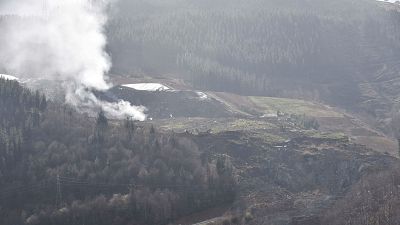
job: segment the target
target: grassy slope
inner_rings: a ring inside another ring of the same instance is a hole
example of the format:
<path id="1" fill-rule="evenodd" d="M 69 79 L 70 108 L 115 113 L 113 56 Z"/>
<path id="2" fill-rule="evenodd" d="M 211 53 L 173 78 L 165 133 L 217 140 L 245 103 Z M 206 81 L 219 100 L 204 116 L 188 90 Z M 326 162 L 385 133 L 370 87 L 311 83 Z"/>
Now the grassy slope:
<path id="1" fill-rule="evenodd" d="M 241 96 L 233 94 L 210 92 L 208 95 L 225 104 L 227 110 L 236 113 L 239 117 L 210 119 L 206 118 L 176 118 L 172 120 L 163 120 L 157 121 L 159 125 L 162 129 L 172 129 L 177 132 L 205 132 L 218 133 L 226 131 L 241 131 L 250 132 L 254 138 L 258 138 L 262 139 L 267 143 L 273 144 L 280 143 L 291 137 L 300 135 L 319 138 L 325 138 L 340 139 L 346 136 L 350 137 L 354 142 L 361 144 L 380 152 L 386 152 L 392 155 L 397 155 L 397 147 L 396 142 L 383 134 L 373 129 L 354 116 L 331 107 L 321 104 L 303 100 L 282 98 L 247 96 Z M 301 115 L 305 115 L 316 118 L 320 125 L 319 131 L 303 131 L 294 125 L 289 123 L 282 118 L 272 117 L 278 111 L 282 112 L 287 115 L 294 114 Z M 282 126 L 286 126 L 286 131 L 281 131 Z"/>
<path id="2" fill-rule="evenodd" d="M 320 128 L 318 132 L 307 132 L 303 135 L 317 137 L 324 137 L 329 136 L 334 138 L 343 137 L 345 134 L 357 143 L 365 145 L 377 151 L 390 153 L 392 155 L 397 155 L 397 145 L 395 141 L 364 123 L 357 116 L 342 111 L 342 110 L 319 103 L 297 99 L 267 97 L 253 96 L 243 96 L 235 94 L 223 92 L 206 92 L 208 96 L 224 104 L 226 109 L 236 116 L 227 118 L 179 118 L 159 120 L 155 121 L 160 128 L 167 130 L 171 129 L 177 132 L 205 132 L 209 130 L 213 133 L 218 133 L 226 131 L 240 131 L 253 132 L 254 137 L 259 137 L 273 143 L 278 143 L 287 139 L 290 135 L 280 132 L 280 127 L 282 122 L 277 121 L 279 118 L 268 118 L 280 111 L 286 114 L 290 114 L 305 115 L 316 118 L 320 124 Z M 159 82 L 170 86 L 178 90 L 191 90 L 194 88 L 180 80 L 176 80 L 164 77 L 156 79 L 148 77 L 146 78 L 134 78 L 122 77 L 112 81 L 116 84 L 142 82 Z"/>
<path id="3" fill-rule="evenodd" d="M 262 109 L 265 114 L 271 114 L 275 113 L 279 111 L 289 114 L 304 114 L 310 116 L 319 118 L 330 117 L 340 118 L 344 117 L 344 115 L 333 110 L 333 109 L 326 106 L 307 101 L 302 100 L 282 98 L 262 97 L 249 97 L 249 100 Z"/>

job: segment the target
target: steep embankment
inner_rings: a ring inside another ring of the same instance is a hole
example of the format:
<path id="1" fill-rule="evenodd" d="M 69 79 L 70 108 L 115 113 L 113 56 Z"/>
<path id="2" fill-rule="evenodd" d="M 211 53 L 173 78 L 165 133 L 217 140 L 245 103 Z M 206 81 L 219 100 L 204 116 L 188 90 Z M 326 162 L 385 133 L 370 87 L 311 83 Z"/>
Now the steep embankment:
<path id="1" fill-rule="evenodd" d="M 355 115 L 333 107 L 310 101 L 295 99 L 249 96 L 244 96 L 223 92 L 206 92 L 194 91 L 180 82 L 176 87 L 171 80 L 167 82 L 172 89 L 161 91 L 142 91 L 121 87 L 116 87 L 107 92 L 118 99 L 121 98 L 134 104 L 147 106 L 149 117 L 155 120 L 156 126 L 166 130 L 173 130 L 179 132 L 187 131 L 196 133 L 203 132 L 219 133 L 225 131 L 249 131 L 259 134 L 259 131 L 266 132 L 270 138 L 280 141 L 287 139 L 287 135 L 279 136 L 280 130 L 288 124 L 296 124 L 316 121 L 318 132 L 336 136 L 347 136 L 353 141 L 380 152 L 397 156 L 397 143 L 391 138 L 364 122 Z M 176 89 L 178 87 L 184 88 L 184 91 Z M 310 135 L 314 131 L 307 131 Z"/>
<path id="2" fill-rule="evenodd" d="M 356 112 L 371 124 L 390 133 L 387 127 L 393 106 L 397 104 L 400 93 L 398 74 L 400 71 L 398 61 L 399 57 L 399 14 L 397 5 L 367 0 L 338 0 L 284 1 L 270 0 L 230 1 L 222 0 L 197 2 L 189 0 L 164 2 L 120 1 L 118 13 L 112 16 L 107 31 L 110 42 L 109 47 L 115 62 L 113 71 L 117 73 L 130 74 L 165 74 L 169 77 L 180 77 L 199 89 L 251 95 L 271 96 L 317 100 Z"/>
<path id="3" fill-rule="evenodd" d="M 244 224 L 270 224 L 285 225 L 289 224 L 314 225 L 321 224 L 324 213 L 346 194 L 348 190 L 364 176 L 375 172 L 388 170 L 398 163 L 397 159 L 368 149 L 363 146 L 351 143 L 346 138 L 330 137 L 311 137 L 306 135 L 301 131 L 286 133 L 291 139 L 278 144 L 273 143 L 271 138 L 256 137 L 251 131 L 231 131 L 214 134 L 202 134 L 197 137 L 197 142 L 212 157 L 228 157 L 234 165 L 238 184 L 237 204 L 223 216 L 225 220 L 235 217 Z M 249 218 L 245 219 L 246 213 Z"/>

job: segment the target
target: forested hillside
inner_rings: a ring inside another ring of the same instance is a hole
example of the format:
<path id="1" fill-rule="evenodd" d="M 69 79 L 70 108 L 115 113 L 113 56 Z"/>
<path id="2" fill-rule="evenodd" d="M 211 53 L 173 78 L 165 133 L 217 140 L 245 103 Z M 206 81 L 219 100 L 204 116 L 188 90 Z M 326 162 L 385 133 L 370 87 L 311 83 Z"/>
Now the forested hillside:
<path id="1" fill-rule="evenodd" d="M 400 94 L 394 86 L 399 86 L 396 75 L 399 71 L 397 60 L 400 45 L 399 14 L 396 7 L 384 7 L 384 3 L 376 2 L 372 0 L 341 0 L 337 1 L 295 0 L 280 1 L 272 0 L 199 1 L 182 0 L 180 1 L 121 1 L 118 8 L 110 20 L 107 31 L 109 42 L 109 49 L 114 61 L 113 72 L 125 74 L 169 74 L 183 78 L 192 83 L 195 87 L 203 89 L 234 92 L 249 95 L 261 95 L 306 98 L 365 112 L 373 116 L 384 117 Z"/>
<path id="2" fill-rule="evenodd" d="M 8 225 L 25 224 L 107 225 L 114 224 L 165 224 L 175 218 L 204 209 L 233 201 L 235 191 L 235 182 L 233 176 L 233 167 L 227 157 L 213 157 L 203 153 L 191 139 L 190 135 L 184 136 L 172 133 L 160 133 L 150 125 L 139 125 L 128 119 L 121 121 L 109 121 L 102 110 L 96 118 L 90 118 L 86 115 L 79 114 L 67 106 L 48 101 L 40 93 L 31 91 L 21 86 L 15 81 L 0 80 L 0 206 L 0 224 Z"/>
<path id="3" fill-rule="evenodd" d="M 303 98 L 309 100 L 319 101 L 355 111 L 372 118 L 378 118 L 381 128 L 387 125 L 387 120 L 400 95 L 400 82 L 397 75 L 400 71 L 398 60 L 400 47 L 399 12 L 398 6 L 370 0 L 287 0 L 283 1 L 273 0 L 226 0 L 204 1 L 185 0 L 163 1 L 121 0 L 110 8 L 110 16 L 106 30 L 108 41 L 107 49 L 113 61 L 112 73 L 133 76 L 162 76 L 182 78 L 197 89 L 232 92 L 247 95 L 254 95 Z M 37 18 L 8 15 L 0 18 L 2 24 L 14 24 L 17 19 L 20 23 Z"/>
<path id="4" fill-rule="evenodd" d="M 400 6 L 373 0 L 118 0 L 109 5 L 107 27 L 94 29 L 107 35 L 107 50 L 113 65 L 107 76 L 112 87 L 102 91 L 87 87 L 86 92 L 99 100 L 99 105 L 121 101 L 146 107 L 148 121 L 138 122 L 131 119 L 114 120 L 102 109 L 90 116 L 63 102 L 65 85 L 58 75 L 29 77 L 31 71 L 40 71 L 46 67 L 47 60 L 26 56 L 31 65 L 18 69 L 20 82 L 0 79 L 0 225 L 139 225 L 194 224 L 201 221 L 211 221 L 215 224 L 277 225 L 362 224 L 400 224 L 400 177 L 396 145 L 390 134 L 400 139 Z M 34 14 L 0 16 L 0 26 L 21 31 L 27 21 L 47 22 L 51 19 Z M 131 88 L 132 84 L 164 86 L 169 90 L 142 90 Z M 0 49 L 10 44 L 7 35 L 0 36 Z M 32 40 L 35 49 L 40 49 L 44 41 Z M 14 74 L 1 66 L 0 73 Z M 76 81 L 82 79 L 79 74 L 72 74 Z"/>

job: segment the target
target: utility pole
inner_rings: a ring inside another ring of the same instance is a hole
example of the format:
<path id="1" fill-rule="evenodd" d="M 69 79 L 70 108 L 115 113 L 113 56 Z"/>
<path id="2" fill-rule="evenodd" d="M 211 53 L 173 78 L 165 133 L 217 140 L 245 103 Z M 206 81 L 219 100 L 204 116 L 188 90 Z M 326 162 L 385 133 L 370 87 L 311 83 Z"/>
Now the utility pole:
<path id="1" fill-rule="evenodd" d="M 47 0 L 43 0 L 42 3 L 42 15 L 44 19 L 45 17 L 46 21 L 49 17 L 50 12 L 49 11 L 49 7 L 48 2 Z"/>
<path id="2" fill-rule="evenodd" d="M 57 179 L 56 184 L 57 188 L 56 203 L 57 207 L 60 208 L 62 204 L 62 197 L 61 182 L 60 177 L 61 176 L 57 175 Z"/>
<path id="3" fill-rule="evenodd" d="M 400 158 L 400 137 L 398 134 L 397 136 L 396 140 L 397 138 L 398 150 L 398 154 Z"/>

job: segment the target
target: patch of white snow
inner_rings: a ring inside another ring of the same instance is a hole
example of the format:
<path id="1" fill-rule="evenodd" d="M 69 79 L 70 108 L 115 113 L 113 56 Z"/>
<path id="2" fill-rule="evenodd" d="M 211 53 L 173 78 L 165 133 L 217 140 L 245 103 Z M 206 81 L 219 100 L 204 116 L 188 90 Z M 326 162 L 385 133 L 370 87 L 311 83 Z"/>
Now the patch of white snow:
<path id="1" fill-rule="evenodd" d="M 393 3 L 396 3 L 400 0 L 375 0 L 379 2 Z"/>
<path id="2" fill-rule="evenodd" d="M 151 92 L 158 91 L 165 91 L 170 90 L 172 89 L 162 84 L 158 83 L 138 83 L 134 84 L 125 84 L 120 86 L 131 88 L 136 90 L 145 91 L 153 91 Z"/>
<path id="3" fill-rule="evenodd" d="M 208 97 L 204 92 L 196 92 L 199 97 L 201 100 L 205 100 L 209 98 Z"/>
<path id="4" fill-rule="evenodd" d="M 14 80 L 18 81 L 19 79 L 17 77 L 9 75 L 4 74 L 0 74 L 0 78 L 8 80 Z"/>

